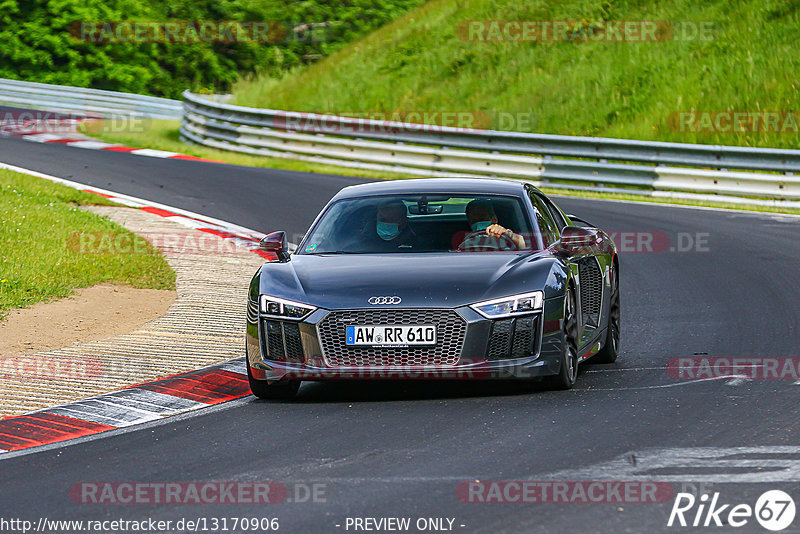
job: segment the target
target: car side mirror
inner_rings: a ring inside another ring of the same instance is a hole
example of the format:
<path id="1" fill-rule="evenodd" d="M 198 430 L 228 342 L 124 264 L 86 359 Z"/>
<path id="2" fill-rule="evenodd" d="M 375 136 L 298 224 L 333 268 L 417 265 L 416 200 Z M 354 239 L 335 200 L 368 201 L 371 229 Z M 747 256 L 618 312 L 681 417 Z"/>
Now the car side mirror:
<path id="1" fill-rule="evenodd" d="M 598 237 L 597 230 L 582 227 L 568 226 L 562 229 L 561 240 L 555 245 L 558 251 L 568 255 L 574 255 L 589 252 L 597 246 L 598 242 Z"/>
<path id="2" fill-rule="evenodd" d="M 277 231 L 268 234 L 261 239 L 259 243 L 259 249 L 266 252 L 275 253 L 278 257 L 279 260 L 283 261 L 288 258 L 288 249 L 285 231 Z"/>

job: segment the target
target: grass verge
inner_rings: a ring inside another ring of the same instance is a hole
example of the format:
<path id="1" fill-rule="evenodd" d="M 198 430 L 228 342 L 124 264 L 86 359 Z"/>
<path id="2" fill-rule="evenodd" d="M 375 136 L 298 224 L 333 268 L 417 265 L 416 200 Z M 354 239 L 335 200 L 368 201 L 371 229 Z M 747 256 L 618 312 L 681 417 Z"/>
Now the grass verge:
<path id="1" fill-rule="evenodd" d="M 114 205 L 102 197 L 19 173 L 0 169 L 0 253 L 0 319 L 11 309 L 29 306 L 38 302 L 69 296 L 76 289 L 103 283 L 125 284 L 138 288 L 175 289 L 175 274 L 159 251 L 149 246 L 137 254 L 115 253 L 87 254 L 78 252 L 72 244 L 82 234 L 108 233 L 133 239 L 135 235 L 115 223 L 79 207 L 87 205 Z"/>
<path id="2" fill-rule="evenodd" d="M 625 0 L 538 2 L 511 0 L 432 0 L 323 60 L 275 79 L 265 75 L 240 80 L 234 88 L 234 103 L 246 106 L 321 113 L 360 113 L 408 116 L 414 122 L 438 123 L 444 118 L 435 112 L 461 112 L 481 127 L 528 132 L 696 143 L 800 149 L 800 77 L 800 56 L 797 52 L 797 29 L 800 24 L 800 3 L 795 0 L 674 0 L 669 2 Z M 570 29 L 554 40 L 533 30 L 527 38 L 500 21 L 566 23 Z M 660 22 L 654 39 L 620 38 L 612 29 L 623 21 Z M 755 117 L 732 120 L 732 112 L 754 113 Z M 593 39 L 582 38 L 592 28 Z"/>

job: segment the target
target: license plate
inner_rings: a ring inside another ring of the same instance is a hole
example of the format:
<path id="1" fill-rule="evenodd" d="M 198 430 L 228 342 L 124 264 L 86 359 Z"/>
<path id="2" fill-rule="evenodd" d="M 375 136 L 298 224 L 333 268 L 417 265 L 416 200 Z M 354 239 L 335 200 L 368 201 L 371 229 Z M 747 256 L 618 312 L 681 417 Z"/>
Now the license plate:
<path id="1" fill-rule="evenodd" d="M 408 346 L 412 345 L 419 346 L 432 346 L 436 344 L 436 325 L 404 325 L 400 326 L 390 325 L 353 325 L 346 327 L 346 346 Z"/>

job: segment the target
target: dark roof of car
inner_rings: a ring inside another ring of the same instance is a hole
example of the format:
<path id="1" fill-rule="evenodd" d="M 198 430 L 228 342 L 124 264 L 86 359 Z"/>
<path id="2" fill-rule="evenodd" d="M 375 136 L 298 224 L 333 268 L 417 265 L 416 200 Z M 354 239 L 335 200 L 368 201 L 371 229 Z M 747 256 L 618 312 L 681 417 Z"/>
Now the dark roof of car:
<path id="1" fill-rule="evenodd" d="M 405 179 L 378 181 L 345 187 L 334 198 L 349 198 L 365 196 L 388 194 L 450 193 L 485 194 L 505 194 L 520 195 L 524 193 L 524 182 L 512 180 L 469 178 L 426 178 L 422 179 Z"/>

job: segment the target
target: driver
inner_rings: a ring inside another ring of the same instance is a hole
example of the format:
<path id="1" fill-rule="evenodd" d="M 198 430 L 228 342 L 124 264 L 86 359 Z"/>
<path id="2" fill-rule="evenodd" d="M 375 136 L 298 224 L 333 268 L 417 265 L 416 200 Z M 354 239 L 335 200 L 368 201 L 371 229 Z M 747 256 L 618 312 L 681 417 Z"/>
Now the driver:
<path id="1" fill-rule="evenodd" d="M 485 199 L 478 199 L 470 202 L 466 207 L 466 214 L 472 231 L 466 234 L 462 243 L 458 248 L 462 250 L 521 250 L 526 248 L 525 240 L 522 236 L 498 224 L 498 220 L 491 202 Z"/>

